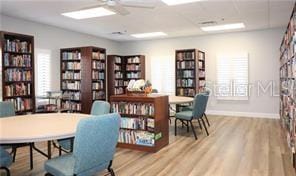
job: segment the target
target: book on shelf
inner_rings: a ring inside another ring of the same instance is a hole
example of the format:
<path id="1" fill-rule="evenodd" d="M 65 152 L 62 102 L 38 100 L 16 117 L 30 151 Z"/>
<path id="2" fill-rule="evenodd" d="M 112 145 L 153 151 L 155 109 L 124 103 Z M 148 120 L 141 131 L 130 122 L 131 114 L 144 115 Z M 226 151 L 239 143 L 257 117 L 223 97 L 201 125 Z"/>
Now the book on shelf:
<path id="1" fill-rule="evenodd" d="M 66 51 L 62 52 L 62 60 L 81 60 L 81 52 L 77 51 L 71 51 L 67 52 Z"/>
<path id="2" fill-rule="evenodd" d="M 97 90 L 104 89 L 104 81 L 101 80 L 97 80 L 97 82 L 93 82 L 92 84 L 92 88 L 93 90 Z"/>
<path id="3" fill-rule="evenodd" d="M 146 119 L 148 118 L 145 118 L 141 117 L 137 118 L 121 117 L 121 128 L 129 129 L 140 130 L 145 130 L 146 128 Z"/>
<path id="4" fill-rule="evenodd" d="M 81 63 L 76 61 L 74 62 L 62 62 L 62 70 L 80 70 L 81 68 Z"/>
<path id="5" fill-rule="evenodd" d="M 105 53 L 99 52 L 92 52 L 92 58 L 96 60 L 100 60 L 104 61 L 105 59 Z"/>
<path id="6" fill-rule="evenodd" d="M 121 86 L 121 87 L 125 86 L 124 81 L 122 80 L 114 80 L 114 86 L 118 87 Z"/>
<path id="7" fill-rule="evenodd" d="M 62 84 L 62 89 L 78 90 L 80 90 L 81 86 L 81 82 L 79 81 L 63 81 Z"/>
<path id="8" fill-rule="evenodd" d="M 195 56 L 194 52 L 190 51 L 187 51 L 183 52 L 178 52 L 177 55 L 177 59 L 178 61 L 187 60 L 193 60 Z"/>
<path id="9" fill-rule="evenodd" d="M 140 58 L 136 56 L 137 57 L 131 57 L 127 58 L 127 63 L 130 64 L 135 64 L 140 63 Z"/>
<path id="10" fill-rule="evenodd" d="M 17 83 L 19 84 L 15 84 L 5 85 L 4 87 L 6 95 L 5 93 L 6 98 L 7 97 L 14 96 L 27 96 L 31 94 L 31 84 L 29 83 Z"/>
<path id="11" fill-rule="evenodd" d="M 65 109 L 75 111 L 81 111 L 81 103 L 79 103 L 68 101 L 63 101 L 62 104 L 62 109 Z"/>
<path id="12" fill-rule="evenodd" d="M 195 67 L 195 62 L 193 61 L 183 61 L 175 63 L 177 64 L 177 69 L 194 69 Z"/>
<path id="13" fill-rule="evenodd" d="M 16 113 L 17 112 L 21 111 L 32 110 L 32 99 L 30 98 L 21 98 L 20 97 L 16 98 L 6 99 L 6 101 L 9 101 L 13 103 L 15 108 Z"/>
<path id="14" fill-rule="evenodd" d="M 124 88 L 120 87 L 118 88 L 114 88 L 114 95 L 123 94 L 124 92 Z"/>
<path id="15" fill-rule="evenodd" d="M 105 92 L 103 91 L 93 91 L 93 100 L 96 100 L 105 99 Z"/>
<path id="16" fill-rule="evenodd" d="M 154 146 L 155 142 L 155 137 L 154 133 L 151 133 L 146 131 L 142 131 L 126 130 L 122 130 L 121 128 L 119 135 L 118 143 L 119 142 L 121 143 L 134 144 L 146 146 Z"/>
<path id="17" fill-rule="evenodd" d="M 177 70 L 177 78 L 194 78 L 195 74 L 194 70 Z"/>
<path id="18" fill-rule="evenodd" d="M 32 44 L 30 42 L 26 41 L 22 41 L 18 39 L 11 40 L 9 39 L 5 39 L 4 44 L 4 51 L 6 52 L 10 52 L 27 53 L 31 53 L 32 51 Z"/>
<path id="19" fill-rule="evenodd" d="M 12 69 L 8 69 L 4 71 L 5 79 L 6 82 L 21 81 L 31 81 L 32 77 L 32 74 L 30 70 L 24 70 L 16 68 Z"/>
<path id="20" fill-rule="evenodd" d="M 202 61 L 204 60 L 205 56 L 203 55 L 206 55 L 202 52 L 198 52 L 198 59 Z"/>
<path id="21" fill-rule="evenodd" d="M 65 100 L 73 100 L 80 101 L 81 99 L 81 93 L 79 92 L 65 91 L 62 93 L 62 99 Z"/>
<path id="22" fill-rule="evenodd" d="M 6 53 L 4 53 L 4 66 L 7 67 L 31 67 L 31 55 L 27 54 L 18 55 Z"/>
<path id="23" fill-rule="evenodd" d="M 121 72 L 116 72 L 114 76 L 115 76 L 115 79 L 122 79 L 123 77 L 123 73 Z"/>
<path id="24" fill-rule="evenodd" d="M 177 94 L 180 96 L 188 96 L 192 97 L 195 96 L 195 89 L 189 88 L 178 88 L 177 90 Z"/>
<path id="25" fill-rule="evenodd" d="M 100 70 L 105 69 L 105 63 L 98 61 L 94 60 L 93 62 L 92 60 L 92 68 L 95 69 L 102 69 Z"/>
<path id="26" fill-rule="evenodd" d="M 127 65 L 126 68 L 127 71 L 140 71 L 141 70 L 141 66 L 137 64 L 133 64 L 131 65 Z"/>
<path id="27" fill-rule="evenodd" d="M 154 114 L 154 105 L 152 104 L 134 103 L 121 102 L 117 103 L 112 103 L 112 112 L 115 112 L 123 114 L 140 115 L 144 115 L 153 116 Z"/>
<path id="28" fill-rule="evenodd" d="M 96 71 L 92 71 L 92 79 L 102 79 L 103 81 L 105 73 L 104 72 Z"/>
<path id="29" fill-rule="evenodd" d="M 128 79 L 139 79 L 141 75 L 139 72 L 135 73 L 133 72 L 129 72 L 131 73 L 127 73 L 126 76 Z"/>
<path id="30" fill-rule="evenodd" d="M 192 79 L 178 79 L 177 82 L 177 87 L 193 87 L 194 85 L 194 80 Z"/>
<path id="31" fill-rule="evenodd" d="M 81 78 L 81 74 L 79 71 L 78 73 L 76 72 L 70 71 L 66 71 L 62 73 L 62 79 L 71 79 L 80 80 Z"/>
<path id="32" fill-rule="evenodd" d="M 122 62 L 121 57 L 115 56 L 115 63 L 117 64 L 121 64 Z"/>

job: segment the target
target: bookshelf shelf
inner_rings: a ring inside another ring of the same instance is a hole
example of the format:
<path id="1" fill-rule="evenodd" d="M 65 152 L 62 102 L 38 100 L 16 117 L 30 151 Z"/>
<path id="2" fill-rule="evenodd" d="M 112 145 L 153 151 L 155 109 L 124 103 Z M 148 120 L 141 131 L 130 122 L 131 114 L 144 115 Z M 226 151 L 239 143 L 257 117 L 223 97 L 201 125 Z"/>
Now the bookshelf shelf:
<path id="1" fill-rule="evenodd" d="M 14 33 L 2 31 L 0 31 L 1 42 L 0 42 L 2 54 L 1 53 L 2 71 L 2 88 L 3 92 L 2 99 L 4 101 L 9 101 L 13 102 L 17 114 L 24 114 L 35 111 L 35 98 L 34 75 L 34 38 L 33 36 Z"/>
<path id="2" fill-rule="evenodd" d="M 117 95 L 112 95 L 110 98 L 112 112 L 120 113 L 121 117 L 121 125 L 118 144 L 118 147 L 127 148 L 131 149 L 144 151 L 149 152 L 156 152 L 170 143 L 168 134 L 169 130 L 168 121 L 168 96 L 155 95 L 139 96 Z"/>
<path id="3" fill-rule="evenodd" d="M 176 50 L 175 55 L 176 59 L 176 95 L 179 96 L 185 96 L 192 97 L 196 94 L 204 89 L 205 85 L 205 83 L 201 84 L 200 80 L 201 81 L 205 81 L 205 53 L 199 50 L 195 49 L 185 49 L 183 50 Z"/>
<path id="4" fill-rule="evenodd" d="M 290 156 L 293 163 L 294 168 L 296 169 L 296 151 L 295 153 L 296 147 L 296 104 L 294 100 L 296 99 L 296 91 L 295 93 L 296 85 L 296 60 L 295 56 L 296 50 L 296 5 L 295 5 L 288 25 L 281 44 L 280 49 L 281 54 L 280 55 L 280 114 L 282 127 L 285 134 L 285 138 L 287 139 L 287 143 L 291 150 L 291 154 Z"/>
<path id="5" fill-rule="evenodd" d="M 126 56 L 112 55 L 108 55 L 108 78 L 109 76 L 108 83 L 108 98 L 112 95 L 121 95 L 126 93 L 126 89 L 128 82 L 132 79 L 138 80 L 139 79 L 145 79 L 145 56 L 143 55 L 132 55 Z"/>
<path id="6" fill-rule="evenodd" d="M 106 57 L 106 51 L 104 48 L 100 48 L 91 46 L 84 47 L 68 48 L 61 49 L 61 89 L 63 93 L 63 97 L 76 97 L 74 98 L 66 98 L 62 100 L 62 109 L 69 109 L 73 112 L 80 112 L 89 114 L 93 101 L 98 100 L 106 100 L 106 67 L 105 63 Z"/>

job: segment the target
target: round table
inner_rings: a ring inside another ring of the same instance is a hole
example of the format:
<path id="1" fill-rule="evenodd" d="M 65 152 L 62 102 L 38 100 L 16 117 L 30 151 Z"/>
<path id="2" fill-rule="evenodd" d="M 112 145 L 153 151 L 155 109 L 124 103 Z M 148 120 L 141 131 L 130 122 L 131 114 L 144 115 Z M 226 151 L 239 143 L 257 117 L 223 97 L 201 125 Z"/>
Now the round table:
<path id="1" fill-rule="evenodd" d="M 19 146 L 30 145 L 30 168 L 33 169 L 33 149 L 35 150 L 49 159 L 51 159 L 51 141 L 53 140 L 69 138 L 75 136 L 76 130 L 78 123 L 81 119 L 89 117 L 91 115 L 82 114 L 60 113 L 51 113 L 47 114 L 39 114 L 16 116 L 10 117 L 0 118 L 0 144 L 7 144 L 15 146 Z M 34 143 L 36 142 L 40 142 L 43 141 L 48 141 L 48 151 L 49 152 L 45 153 L 37 148 Z"/>
<path id="2" fill-rule="evenodd" d="M 169 104 L 173 105 L 174 103 L 174 105 L 181 104 L 185 104 L 189 103 L 189 104 L 193 102 L 194 99 L 190 97 L 178 96 L 171 96 L 170 94 L 169 99 Z"/>

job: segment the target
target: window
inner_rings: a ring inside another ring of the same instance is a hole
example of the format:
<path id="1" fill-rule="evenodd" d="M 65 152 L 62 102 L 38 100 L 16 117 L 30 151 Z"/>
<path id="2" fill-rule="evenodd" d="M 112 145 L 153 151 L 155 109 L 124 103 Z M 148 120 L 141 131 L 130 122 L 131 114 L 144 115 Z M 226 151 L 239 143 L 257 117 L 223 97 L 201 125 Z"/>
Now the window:
<path id="1" fill-rule="evenodd" d="M 238 54 L 234 55 L 219 55 L 217 58 L 217 84 L 215 88 L 216 95 L 218 99 L 227 100 L 248 100 L 249 89 L 248 82 L 248 54 Z"/>
<path id="2" fill-rule="evenodd" d="M 157 89 L 158 91 L 159 92 L 167 94 L 174 95 L 175 93 L 175 71 L 174 69 L 175 67 L 173 58 L 169 56 L 155 56 L 157 57 L 152 57 L 151 62 L 151 81 L 153 89 Z"/>
<path id="3" fill-rule="evenodd" d="M 36 54 L 37 52 L 37 74 L 35 74 L 37 78 L 37 96 L 46 95 L 46 92 L 50 90 L 50 74 L 51 76 L 50 69 L 50 60 L 51 54 L 50 50 L 37 49 Z"/>

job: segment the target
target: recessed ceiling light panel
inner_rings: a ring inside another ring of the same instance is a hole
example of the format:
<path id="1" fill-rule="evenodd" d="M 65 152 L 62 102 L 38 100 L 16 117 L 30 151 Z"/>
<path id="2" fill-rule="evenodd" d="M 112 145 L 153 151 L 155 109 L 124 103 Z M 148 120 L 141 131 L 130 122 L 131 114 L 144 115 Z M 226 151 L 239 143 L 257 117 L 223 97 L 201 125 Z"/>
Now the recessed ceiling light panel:
<path id="1" fill-rule="evenodd" d="M 234 29 L 238 29 L 245 28 L 245 27 L 244 23 L 233 23 L 233 24 L 217 25 L 213 26 L 201 27 L 202 30 L 207 32 L 218 31 L 230 30 Z"/>
<path id="2" fill-rule="evenodd" d="M 202 0 L 162 0 L 164 3 L 170 6 L 184 4 L 196 2 L 200 1 Z"/>
<path id="3" fill-rule="evenodd" d="M 62 13 L 63 16 L 65 16 L 76 19 L 82 19 L 98 17 L 107 16 L 117 14 L 114 12 L 109 10 L 102 7 L 96 7 L 98 8 L 93 8 L 81 10 L 70 12 Z"/>
<path id="4" fill-rule="evenodd" d="M 167 34 L 163 32 L 153 32 L 149 33 L 145 33 L 133 34 L 130 36 L 137 38 L 149 38 L 163 36 L 167 36 Z"/>

